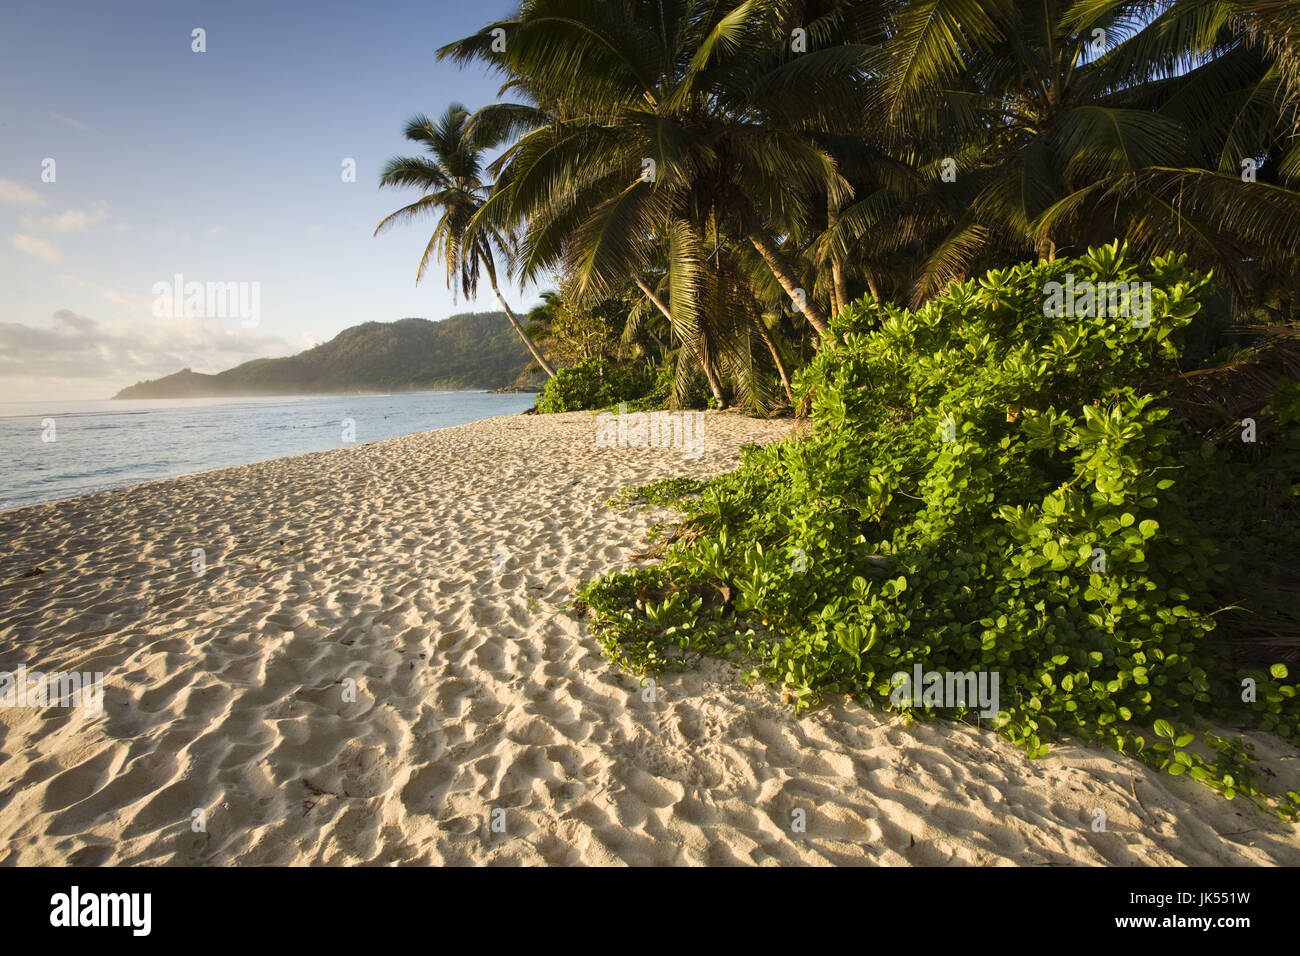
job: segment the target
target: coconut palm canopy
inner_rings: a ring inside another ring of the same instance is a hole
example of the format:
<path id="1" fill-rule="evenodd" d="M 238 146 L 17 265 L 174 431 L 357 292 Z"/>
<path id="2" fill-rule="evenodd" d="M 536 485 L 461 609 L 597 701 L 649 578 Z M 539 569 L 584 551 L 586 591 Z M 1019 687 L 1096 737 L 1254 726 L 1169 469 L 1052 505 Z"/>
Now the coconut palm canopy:
<path id="1" fill-rule="evenodd" d="M 417 116 L 406 133 L 433 156 L 391 161 L 382 184 L 423 189 L 425 194 L 380 225 L 441 210 L 420 270 L 436 255 L 469 294 L 482 267 L 494 282 L 498 260 L 524 282 L 559 273 L 567 302 L 577 310 L 615 299 L 632 300 L 623 338 L 672 369 L 683 397 L 693 376 L 703 376 L 718 405 L 734 399 L 756 410 L 790 401 L 789 378 L 816 350 L 831 318 L 859 295 L 916 307 L 952 281 L 1027 259 L 1072 255 L 1117 238 L 1142 255 L 1186 253 L 1195 267 L 1212 270 L 1224 294 L 1224 319 L 1291 321 L 1300 287 L 1300 20 L 1294 3 L 1277 0 L 880 0 L 526 0 L 516 13 L 442 49 L 439 56 L 487 64 L 503 75 L 502 100 L 468 114 L 454 106 L 436 124 Z M 480 158 L 489 147 L 503 150 L 486 168 Z"/>

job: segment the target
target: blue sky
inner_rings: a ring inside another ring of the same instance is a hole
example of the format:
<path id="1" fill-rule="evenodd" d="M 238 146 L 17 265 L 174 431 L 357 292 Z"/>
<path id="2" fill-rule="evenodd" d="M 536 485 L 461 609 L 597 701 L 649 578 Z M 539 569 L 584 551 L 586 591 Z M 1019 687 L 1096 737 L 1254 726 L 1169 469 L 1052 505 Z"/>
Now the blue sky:
<path id="1" fill-rule="evenodd" d="M 416 287 L 413 276 L 430 227 L 404 225 L 372 238 L 376 223 L 414 194 L 377 190 L 378 169 L 390 155 L 410 152 L 400 130 L 414 112 L 438 113 L 453 99 L 473 108 L 495 99 L 501 80 L 478 68 L 464 69 L 436 60 L 436 48 L 511 13 L 513 2 L 289 2 L 138 0 L 128 2 L 7 0 L 0 18 L 0 401 L 109 397 L 120 386 L 185 368 L 213 372 L 257 356 L 291 354 L 359 323 L 498 308 L 486 284 L 475 302 L 456 302 L 437 271 Z M 154 286 L 178 274 L 188 281 L 258 283 L 260 314 L 255 328 L 237 317 L 154 315 Z M 520 309 L 537 301 L 536 288 L 506 293 Z M 206 30 L 206 53 L 192 52 L 192 29 Z M 342 182 L 342 162 L 356 160 L 356 183 Z M 42 161 L 55 159 L 55 182 L 42 182 Z"/>

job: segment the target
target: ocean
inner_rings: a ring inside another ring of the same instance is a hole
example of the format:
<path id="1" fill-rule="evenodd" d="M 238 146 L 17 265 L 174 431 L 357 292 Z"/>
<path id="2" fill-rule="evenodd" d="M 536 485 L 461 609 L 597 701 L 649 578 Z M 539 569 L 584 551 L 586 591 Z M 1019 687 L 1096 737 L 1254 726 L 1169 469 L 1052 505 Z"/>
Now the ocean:
<path id="1" fill-rule="evenodd" d="M 140 483 L 364 443 L 521 412 L 534 405 L 536 395 L 474 392 L 418 392 L 386 395 L 0 403 L 0 510 L 136 485 Z"/>

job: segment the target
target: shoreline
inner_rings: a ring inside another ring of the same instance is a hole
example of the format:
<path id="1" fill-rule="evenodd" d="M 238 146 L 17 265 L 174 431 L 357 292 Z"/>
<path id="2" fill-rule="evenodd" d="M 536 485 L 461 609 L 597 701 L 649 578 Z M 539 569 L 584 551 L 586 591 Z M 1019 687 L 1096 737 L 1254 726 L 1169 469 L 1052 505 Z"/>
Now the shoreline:
<path id="1" fill-rule="evenodd" d="M 129 491 L 143 485 L 186 478 L 298 456 L 345 450 L 360 446 L 453 427 L 474 422 L 458 422 L 458 423 L 425 428 L 402 435 L 374 439 L 364 442 L 347 442 L 312 451 L 297 451 L 255 461 L 220 465 L 178 474 L 150 477 L 143 480 L 136 478 L 128 479 L 121 483 L 113 482 L 91 490 L 79 490 L 71 494 L 58 493 L 57 497 L 16 503 L 0 500 L 0 514 L 24 508 L 34 507 L 103 494 Z M 136 410 L 91 410 L 59 413 L 61 419 L 119 414 L 142 414 L 174 411 L 183 408 L 173 403 L 191 401 L 187 399 L 171 400 L 124 400 L 129 402 L 140 401 L 167 403 L 165 408 Z M 488 395 L 497 393 L 476 390 L 463 392 L 385 393 L 363 396 L 290 396 L 289 398 L 311 401 L 323 398 L 344 398 L 363 397 L 374 398 L 403 397 L 408 394 L 453 395 Z M 281 399 L 273 396 L 256 400 L 258 404 L 273 403 Z M 220 408 L 222 400 L 217 400 L 196 408 Z M 486 417 L 493 418 L 527 414 L 527 410 Z M 82 476 L 61 475 L 60 480 Z M 14 416 L 14 418 L 35 418 L 33 415 Z M 231 399 L 234 405 L 248 404 Z M 112 400 L 100 400 L 106 403 Z M 137 461 L 135 467 L 141 467 Z"/>
<path id="2" fill-rule="evenodd" d="M 228 466 L 167 477 L 150 479 L 146 481 L 106 488 L 62 498 L 57 498 L 0 509 L 0 516 L 8 515 L 13 512 L 29 508 L 37 508 L 96 497 L 101 495 L 122 494 L 168 482 L 178 482 L 261 465 L 268 465 L 292 459 L 346 452 L 352 449 L 371 446 L 453 428 L 459 428 L 485 421 L 518 417 L 525 413 L 515 413 L 510 415 L 494 416 L 469 423 L 444 426 L 410 434 L 345 445 L 341 447 L 308 452 L 303 452 L 237 465 Z"/>
<path id="3" fill-rule="evenodd" d="M 508 415 L 394 438 L 178 477 L 0 512 L 0 531 L 9 545 L 0 557 L 0 668 L 104 674 L 101 716 L 74 708 L 0 707 L 0 833 L 7 863 L 238 865 L 505 863 L 755 864 L 1300 865 L 1298 829 L 1119 755 L 1066 742 L 1035 762 L 989 731 L 945 722 L 913 724 L 841 699 L 796 719 L 775 687 L 742 684 L 738 667 L 712 659 L 685 673 L 657 675 L 652 701 L 634 677 L 613 670 L 582 622 L 564 613 L 575 583 L 628 565 L 665 509 L 610 510 L 603 502 L 628 487 L 675 475 L 704 477 L 734 468 L 740 444 L 781 438 L 795 423 L 705 411 L 702 455 L 688 459 L 682 449 L 599 447 L 594 412 L 539 416 Z M 1253 733 L 1262 762 L 1296 776 L 1294 748 Z M 1105 813 L 1107 830 L 1092 830 L 1095 810 Z M 796 811 L 804 811 L 806 831 L 791 829 Z"/>
<path id="4" fill-rule="evenodd" d="M 119 393 L 99 401 L 114 402 L 152 402 L 257 399 L 267 400 L 301 398 L 305 399 L 328 398 L 405 396 L 415 394 L 485 394 L 540 393 L 541 389 L 506 386 L 497 388 L 485 388 L 481 387 L 452 389 L 421 388 L 367 391 L 369 390 L 310 393 L 293 392 L 289 393 L 244 393 L 201 395 L 161 396 L 142 398 L 122 398 Z"/>

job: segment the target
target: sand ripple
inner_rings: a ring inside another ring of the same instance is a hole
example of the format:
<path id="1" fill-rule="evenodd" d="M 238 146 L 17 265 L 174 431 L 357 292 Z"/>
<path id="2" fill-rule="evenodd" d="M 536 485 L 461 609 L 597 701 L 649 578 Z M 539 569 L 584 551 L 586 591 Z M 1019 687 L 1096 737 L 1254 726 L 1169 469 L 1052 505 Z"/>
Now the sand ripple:
<path id="1" fill-rule="evenodd" d="M 591 415 L 517 416 L 0 513 L 0 667 L 105 672 L 104 714 L 54 708 L 0 708 L 0 862 L 11 864 L 251 864 L 536 863 L 559 864 L 1132 864 L 1300 863 L 1297 831 L 1193 785 L 1094 750 L 1067 746 L 1034 763 L 987 732 L 949 725 L 906 726 L 842 701 L 796 721 L 769 688 L 743 686 L 732 666 L 710 661 L 696 672 L 658 678 L 655 701 L 607 666 L 584 626 L 562 612 L 576 582 L 627 563 L 660 513 L 610 510 L 602 501 L 628 486 L 676 474 L 706 475 L 734 467 L 740 444 L 780 437 L 791 426 L 711 412 L 704 430 L 706 453 L 691 461 L 675 450 L 596 448 Z M 1261 737 L 1258 749 L 1297 786 L 1296 751 Z M 192 570 L 194 548 L 205 550 L 206 572 Z M 1090 828 L 1098 807 L 1108 816 L 1105 833 Z"/>

